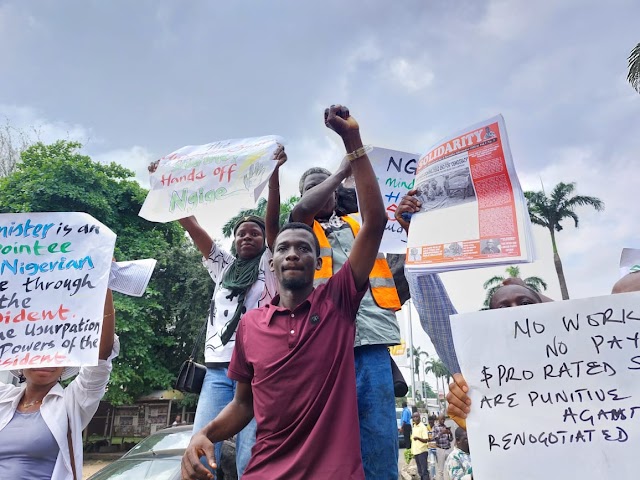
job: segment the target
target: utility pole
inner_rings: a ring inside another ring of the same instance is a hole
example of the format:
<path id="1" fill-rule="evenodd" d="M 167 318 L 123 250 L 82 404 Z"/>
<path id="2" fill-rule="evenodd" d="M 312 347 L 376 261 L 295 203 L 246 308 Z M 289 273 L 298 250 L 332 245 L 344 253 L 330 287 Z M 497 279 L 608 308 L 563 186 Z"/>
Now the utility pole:
<path id="1" fill-rule="evenodd" d="M 412 303 L 410 298 L 406 303 L 407 307 L 406 309 L 408 322 L 408 335 L 409 333 L 408 343 L 410 351 L 410 361 L 411 383 L 411 389 L 414 405 L 416 404 L 416 391 L 415 382 L 414 365 L 415 367 L 414 358 L 413 338 L 412 331 L 412 320 L 411 309 Z"/>

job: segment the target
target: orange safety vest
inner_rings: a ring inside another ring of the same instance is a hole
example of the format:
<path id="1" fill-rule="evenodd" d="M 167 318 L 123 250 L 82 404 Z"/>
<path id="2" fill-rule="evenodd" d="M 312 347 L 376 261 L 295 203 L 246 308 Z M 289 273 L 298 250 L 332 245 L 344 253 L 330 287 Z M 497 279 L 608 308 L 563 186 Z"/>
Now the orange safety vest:
<path id="1" fill-rule="evenodd" d="M 396 311 L 401 308 L 400 300 L 395 285 L 392 273 L 383 254 L 379 252 L 369 277 L 372 295 L 376 303 L 379 307 Z M 333 274 L 332 249 L 328 239 L 320 223 L 314 220 L 313 230 L 320 244 L 320 256 L 322 259 L 322 264 L 321 269 L 315 272 L 314 283 L 315 286 L 326 282 Z M 355 238 L 360 229 L 360 225 L 355 219 L 350 216 L 342 216 L 342 220 L 346 222 L 350 227 Z"/>

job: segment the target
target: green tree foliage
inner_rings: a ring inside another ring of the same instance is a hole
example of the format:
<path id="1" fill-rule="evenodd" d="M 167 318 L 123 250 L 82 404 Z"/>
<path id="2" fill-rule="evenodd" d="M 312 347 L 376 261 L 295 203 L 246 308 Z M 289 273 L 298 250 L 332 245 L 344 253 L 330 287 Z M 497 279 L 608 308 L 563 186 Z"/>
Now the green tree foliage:
<path id="1" fill-rule="evenodd" d="M 424 382 L 423 384 L 423 388 L 425 396 L 425 398 L 437 398 L 437 393 L 436 393 L 428 382 Z"/>
<path id="2" fill-rule="evenodd" d="M 116 329 L 122 345 L 120 356 L 116 359 L 106 399 L 115 404 L 132 403 L 137 397 L 154 389 L 171 387 L 180 364 L 191 350 L 197 332 L 206 317 L 212 286 L 206 271 L 200 266 L 200 256 L 177 223 L 159 224 L 148 222 L 137 215 L 147 193 L 133 178 L 133 172 L 115 163 L 107 165 L 92 161 L 89 157 L 78 153 L 81 146 L 78 142 L 60 141 L 50 145 L 36 143 L 22 152 L 22 158 L 10 175 L 0 179 L 0 212 L 73 211 L 87 212 L 118 234 L 115 257 L 122 260 L 148 258 L 156 258 L 158 263 L 146 293 L 141 299 L 115 294 L 116 314 Z"/>
<path id="3" fill-rule="evenodd" d="M 426 362 L 425 371 L 426 374 L 432 373 L 436 378 L 445 378 L 449 381 L 451 374 L 443 362 L 438 358 L 431 358 Z"/>
<path id="4" fill-rule="evenodd" d="M 417 392 L 420 398 L 427 398 L 430 390 L 433 395 L 433 397 L 437 396 L 431 389 L 431 387 L 426 383 L 425 378 L 425 372 L 420 368 L 422 363 L 426 364 L 429 358 L 428 352 L 422 350 L 420 346 L 416 347 L 412 347 L 413 353 L 413 363 L 414 361 L 413 369 L 411 369 L 412 375 L 417 375 L 417 379 L 420 383 L 421 379 L 421 371 L 422 373 L 422 385 L 423 387 L 422 392 Z M 407 357 L 411 357 L 411 352 L 407 349 Z"/>
<path id="5" fill-rule="evenodd" d="M 495 292 L 502 284 L 506 278 L 520 278 L 520 268 L 516 266 L 510 266 L 506 268 L 507 276 L 497 275 L 490 278 L 482 285 L 486 292 L 484 303 L 483 302 L 484 307 L 488 307 L 491 298 Z M 523 281 L 528 287 L 537 292 L 540 292 L 547 289 L 547 283 L 542 278 L 535 276 L 523 278 Z"/>
<path id="6" fill-rule="evenodd" d="M 531 222 L 544 227 L 548 229 L 551 237 L 555 266 L 559 281 L 563 300 L 569 299 L 569 295 L 562 264 L 558 251 L 555 234 L 563 229 L 561 224 L 563 220 L 572 219 L 578 228 L 579 218 L 575 211 L 577 206 L 591 206 L 597 211 L 604 211 L 604 203 L 596 197 L 579 195 L 574 195 L 575 183 L 567 183 L 559 182 L 548 197 L 544 191 L 530 192 L 525 192 Z"/>
<path id="7" fill-rule="evenodd" d="M 628 59 L 628 64 L 629 70 L 627 79 L 636 91 L 640 92 L 640 43 L 632 50 Z"/>
<path id="8" fill-rule="evenodd" d="M 442 383 L 442 391 L 444 395 L 446 392 L 445 380 L 446 380 L 446 384 L 450 383 L 451 374 L 443 362 L 438 358 L 430 358 L 426 363 L 424 371 L 425 375 L 431 373 L 436 377 L 436 382 L 441 379 Z M 446 400 L 443 410 L 447 411 L 446 410 Z"/>
<path id="9" fill-rule="evenodd" d="M 421 356 L 422 357 L 428 358 L 429 356 L 427 352 L 422 350 L 420 346 L 416 347 L 412 347 L 413 351 L 414 371 L 419 376 L 421 360 Z M 409 359 L 411 357 L 411 353 L 408 349 L 406 354 Z"/>

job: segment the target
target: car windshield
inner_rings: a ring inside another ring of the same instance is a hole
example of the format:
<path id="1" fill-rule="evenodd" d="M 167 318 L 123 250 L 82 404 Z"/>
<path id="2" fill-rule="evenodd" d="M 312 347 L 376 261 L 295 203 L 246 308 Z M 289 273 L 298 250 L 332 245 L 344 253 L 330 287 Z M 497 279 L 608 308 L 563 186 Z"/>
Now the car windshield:
<path id="1" fill-rule="evenodd" d="M 128 452 L 125 456 L 147 452 L 152 450 L 154 451 L 170 449 L 185 449 L 188 445 L 192 435 L 192 429 L 184 429 L 177 431 L 161 431 L 146 438 L 139 443 Z"/>
<path id="2" fill-rule="evenodd" d="M 181 457 L 173 457 L 171 458 L 163 458 L 153 459 L 145 458 L 121 459 L 109 465 L 90 478 L 92 480 L 128 480 L 132 479 L 141 480 L 174 480 L 179 479 L 180 465 Z"/>

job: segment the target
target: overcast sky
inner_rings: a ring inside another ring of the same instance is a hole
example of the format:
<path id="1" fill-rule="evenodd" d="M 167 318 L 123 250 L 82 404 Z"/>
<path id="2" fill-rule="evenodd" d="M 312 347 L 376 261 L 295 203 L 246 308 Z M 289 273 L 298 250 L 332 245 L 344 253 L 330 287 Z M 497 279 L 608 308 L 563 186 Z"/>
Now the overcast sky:
<path id="1" fill-rule="evenodd" d="M 579 208 L 580 229 L 567 223 L 558 240 L 572 298 L 607 294 L 616 279 L 620 251 L 624 246 L 639 247 L 640 203 L 637 198 L 640 148 L 640 97 L 626 81 L 627 56 L 639 40 L 640 3 L 635 0 L 531 0 L 449 1 L 408 0 L 403 2 L 325 0 L 321 2 L 281 1 L 208 2 L 204 1 L 70 1 L 42 2 L 18 0 L 0 2 L 0 115 L 17 127 L 38 127 L 44 140 L 67 138 L 83 140 L 86 152 L 101 161 L 117 161 L 136 171 L 142 184 L 147 184 L 146 163 L 185 145 L 274 133 L 285 137 L 290 159 L 282 176 L 286 194 L 296 193 L 298 176 L 311 165 L 336 166 L 342 152 L 322 122 L 322 110 L 331 103 L 346 103 L 360 123 L 365 143 L 404 151 L 423 152 L 442 136 L 501 112 L 505 117 L 516 168 L 525 189 L 551 188 L 559 181 L 577 181 L 578 193 L 599 196 L 607 206 L 602 214 Z M 478 310 L 484 295 L 480 284 L 497 271 L 487 269 L 470 273 L 446 274 L 445 280 L 460 311 Z M 538 274 L 551 284 L 550 296 L 560 298 L 547 233 L 536 232 L 540 262 L 522 267 L 524 275 Z"/>

